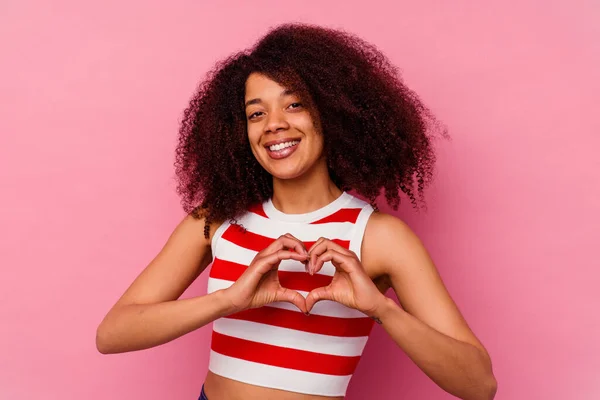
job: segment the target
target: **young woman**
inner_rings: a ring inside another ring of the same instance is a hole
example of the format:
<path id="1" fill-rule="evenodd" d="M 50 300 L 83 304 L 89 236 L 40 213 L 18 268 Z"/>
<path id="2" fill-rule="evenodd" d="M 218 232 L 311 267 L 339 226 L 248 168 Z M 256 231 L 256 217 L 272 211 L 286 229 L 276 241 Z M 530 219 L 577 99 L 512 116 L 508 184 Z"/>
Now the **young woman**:
<path id="1" fill-rule="evenodd" d="M 101 353 L 116 353 L 143 349 L 163 344 L 214 321 L 208 374 L 204 382 L 201 399 L 273 399 L 298 400 L 343 398 L 374 323 L 380 324 L 390 337 L 439 387 L 463 399 L 493 399 L 497 387 L 488 354 L 470 329 L 448 293 L 422 243 L 403 221 L 376 210 L 375 201 L 383 188 L 387 202 L 396 209 L 402 192 L 416 205 L 432 175 L 434 156 L 431 140 L 435 122 L 417 96 L 402 83 L 395 69 L 375 47 L 346 32 L 299 24 L 287 24 L 272 30 L 251 49 L 237 54 L 218 64 L 196 93 L 184 114 L 176 159 L 179 189 L 188 216 L 178 225 L 164 247 L 105 316 L 97 331 L 97 347 Z M 182 293 L 210 265 L 207 295 L 179 300 Z M 392 287 L 402 308 L 383 294 Z"/>

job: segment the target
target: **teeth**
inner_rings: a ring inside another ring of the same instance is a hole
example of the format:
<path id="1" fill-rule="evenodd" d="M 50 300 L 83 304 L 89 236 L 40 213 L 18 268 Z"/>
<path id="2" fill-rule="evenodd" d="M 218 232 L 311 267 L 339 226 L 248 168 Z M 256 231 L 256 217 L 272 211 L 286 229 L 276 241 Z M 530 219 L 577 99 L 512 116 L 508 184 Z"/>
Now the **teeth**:
<path id="1" fill-rule="evenodd" d="M 269 150 L 272 151 L 278 151 L 295 145 L 299 143 L 297 140 L 295 141 L 286 142 L 270 146 L 269 145 Z"/>

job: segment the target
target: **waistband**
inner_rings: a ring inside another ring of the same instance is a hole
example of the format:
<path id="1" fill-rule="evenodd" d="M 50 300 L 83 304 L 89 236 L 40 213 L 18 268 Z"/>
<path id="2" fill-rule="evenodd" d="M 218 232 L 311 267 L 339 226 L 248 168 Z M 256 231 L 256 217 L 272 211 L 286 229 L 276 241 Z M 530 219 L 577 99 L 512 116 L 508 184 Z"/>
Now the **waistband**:
<path id="1" fill-rule="evenodd" d="M 200 396 L 198 400 L 208 400 L 208 399 L 205 393 L 204 388 L 204 384 L 202 387 Z"/>

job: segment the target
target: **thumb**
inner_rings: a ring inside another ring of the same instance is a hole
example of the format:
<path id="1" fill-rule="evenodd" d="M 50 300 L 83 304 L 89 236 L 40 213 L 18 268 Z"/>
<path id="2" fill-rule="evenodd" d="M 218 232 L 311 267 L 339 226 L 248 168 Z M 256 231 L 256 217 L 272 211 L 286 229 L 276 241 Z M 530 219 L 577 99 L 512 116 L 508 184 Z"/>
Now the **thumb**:
<path id="1" fill-rule="evenodd" d="M 312 290 L 307 296 L 306 301 L 306 309 L 307 307 L 306 313 L 310 312 L 316 303 L 323 300 L 333 300 L 333 297 L 328 287 L 321 287 Z"/>
<path id="2" fill-rule="evenodd" d="M 306 303 L 304 297 L 299 293 L 297 291 L 281 287 L 278 291 L 276 295 L 276 301 L 285 301 L 293 304 L 300 309 L 303 313 L 307 313 Z"/>

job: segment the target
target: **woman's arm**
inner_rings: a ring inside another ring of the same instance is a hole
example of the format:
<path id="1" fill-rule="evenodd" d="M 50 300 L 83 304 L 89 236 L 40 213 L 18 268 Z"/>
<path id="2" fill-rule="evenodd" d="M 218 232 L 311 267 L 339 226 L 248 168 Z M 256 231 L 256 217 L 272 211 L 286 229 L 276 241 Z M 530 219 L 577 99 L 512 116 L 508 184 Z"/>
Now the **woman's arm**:
<path id="1" fill-rule="evenodd" d="M 439 386 L 446 391 L 462 399 L 485 400 L 490 400 L 494 398 L 496 392 L 497 384 L 493 375 L 489 358 L 485 350 L 466 341 L 459 340 L 435 330 L 403 310 L 390 299 L 385 297 L 385 302 L 376 312 L 377 317 L 381 322 L 382 326 L 401 349 L 414 361 L 417 366 Z"/>
<path id="2" fill-rule="evenodd" d="M 403 307 L 401 308 L 388 298 L 382 296 L 373 314 L 381 322 L 383 327 L 397 344 L 430 378 L 446 391 L 463 399 L 484 400 L 494 399 L 497 387 L 497 383 L 493 374 L 490 357 L 483 346 L 470 329 L 446 289 L 430 257 L 421 242 L 408 226 L 395 217 L 380 212 L 372 215 L 367 227 L 363 244 L 363 259 L 383 270 Z"/>
<path id="3" fill-rule="evenodd" d="M 378 321 L 399 347 L 435 382 L 444 390 L 463 399 L 482 400 L 494 399 L 497 386 L 488 353 L 471 331 L 447 292 L 427 252 L 419 240 L 406 225 L 396 218 L 382 213 L 375 213 L 369 219 L 361 249 L 362 263 L 355 253 L 326 238 L 321 238 L 310 248 L 308 269 L 311 274 L 318 272 L 326 261 L 330 261 L 337 269 L 329 286 L 313 289 L 306 297 L 306 308 L 309 313 L 317 301 L 332 300 L 358 310 Z M 379 276 L 388 280 L 382 289 L 393 287 L 404 309 L 382 294 Z M 377 287 L 366 272 L 378 279 Z"/>
<path id="4" fill-rule="evenodd" d="M 285 301 L 296 305 L 302 312 L 306 312 L 304 299 L 298 292 L 281 287 L 278 277 L 277 268 L 282 260 L 289 259 L 306 262 L 308 255 L 303 243 L 288 233 L 283 235 L 257 254 L 253 260 L 236 282 L 226 289 L 219 290 L 207 295 L 183 300 L 177 300 L 186 289 L 210 263 L 212 258 L 210 243 L 217 225 L 211 226 L 209 238 L 204 239 L 204 220 L 188 216 L 177 227 L 159 254 L 142 272 L 108 313 L 97 330 L 96 345 L 100 353 L 117 353 L 143 349 L 163 344 L 201 327 L 219 318 L 250 308 L 257 308 L 273 302 Z"/>
<path id="5" fill-rule="evenodd" d="M 220 317 L 230 313 L 231 304 L 224 297 L 221 290 L 208 295 L 182 300 L 177 300 L 186 289 L 211 262 L 210 240 L 217 226 L 211 226 L 209 239 L 204 238 L 204 219 L 196 219 L 188 215 L 176 228 L 161 251 L 140 274 L 108 313 L 97 329 L 96 346 L 101 353 L 117 353 L 143 349 L 165 343 L 203 326 Z"/>

